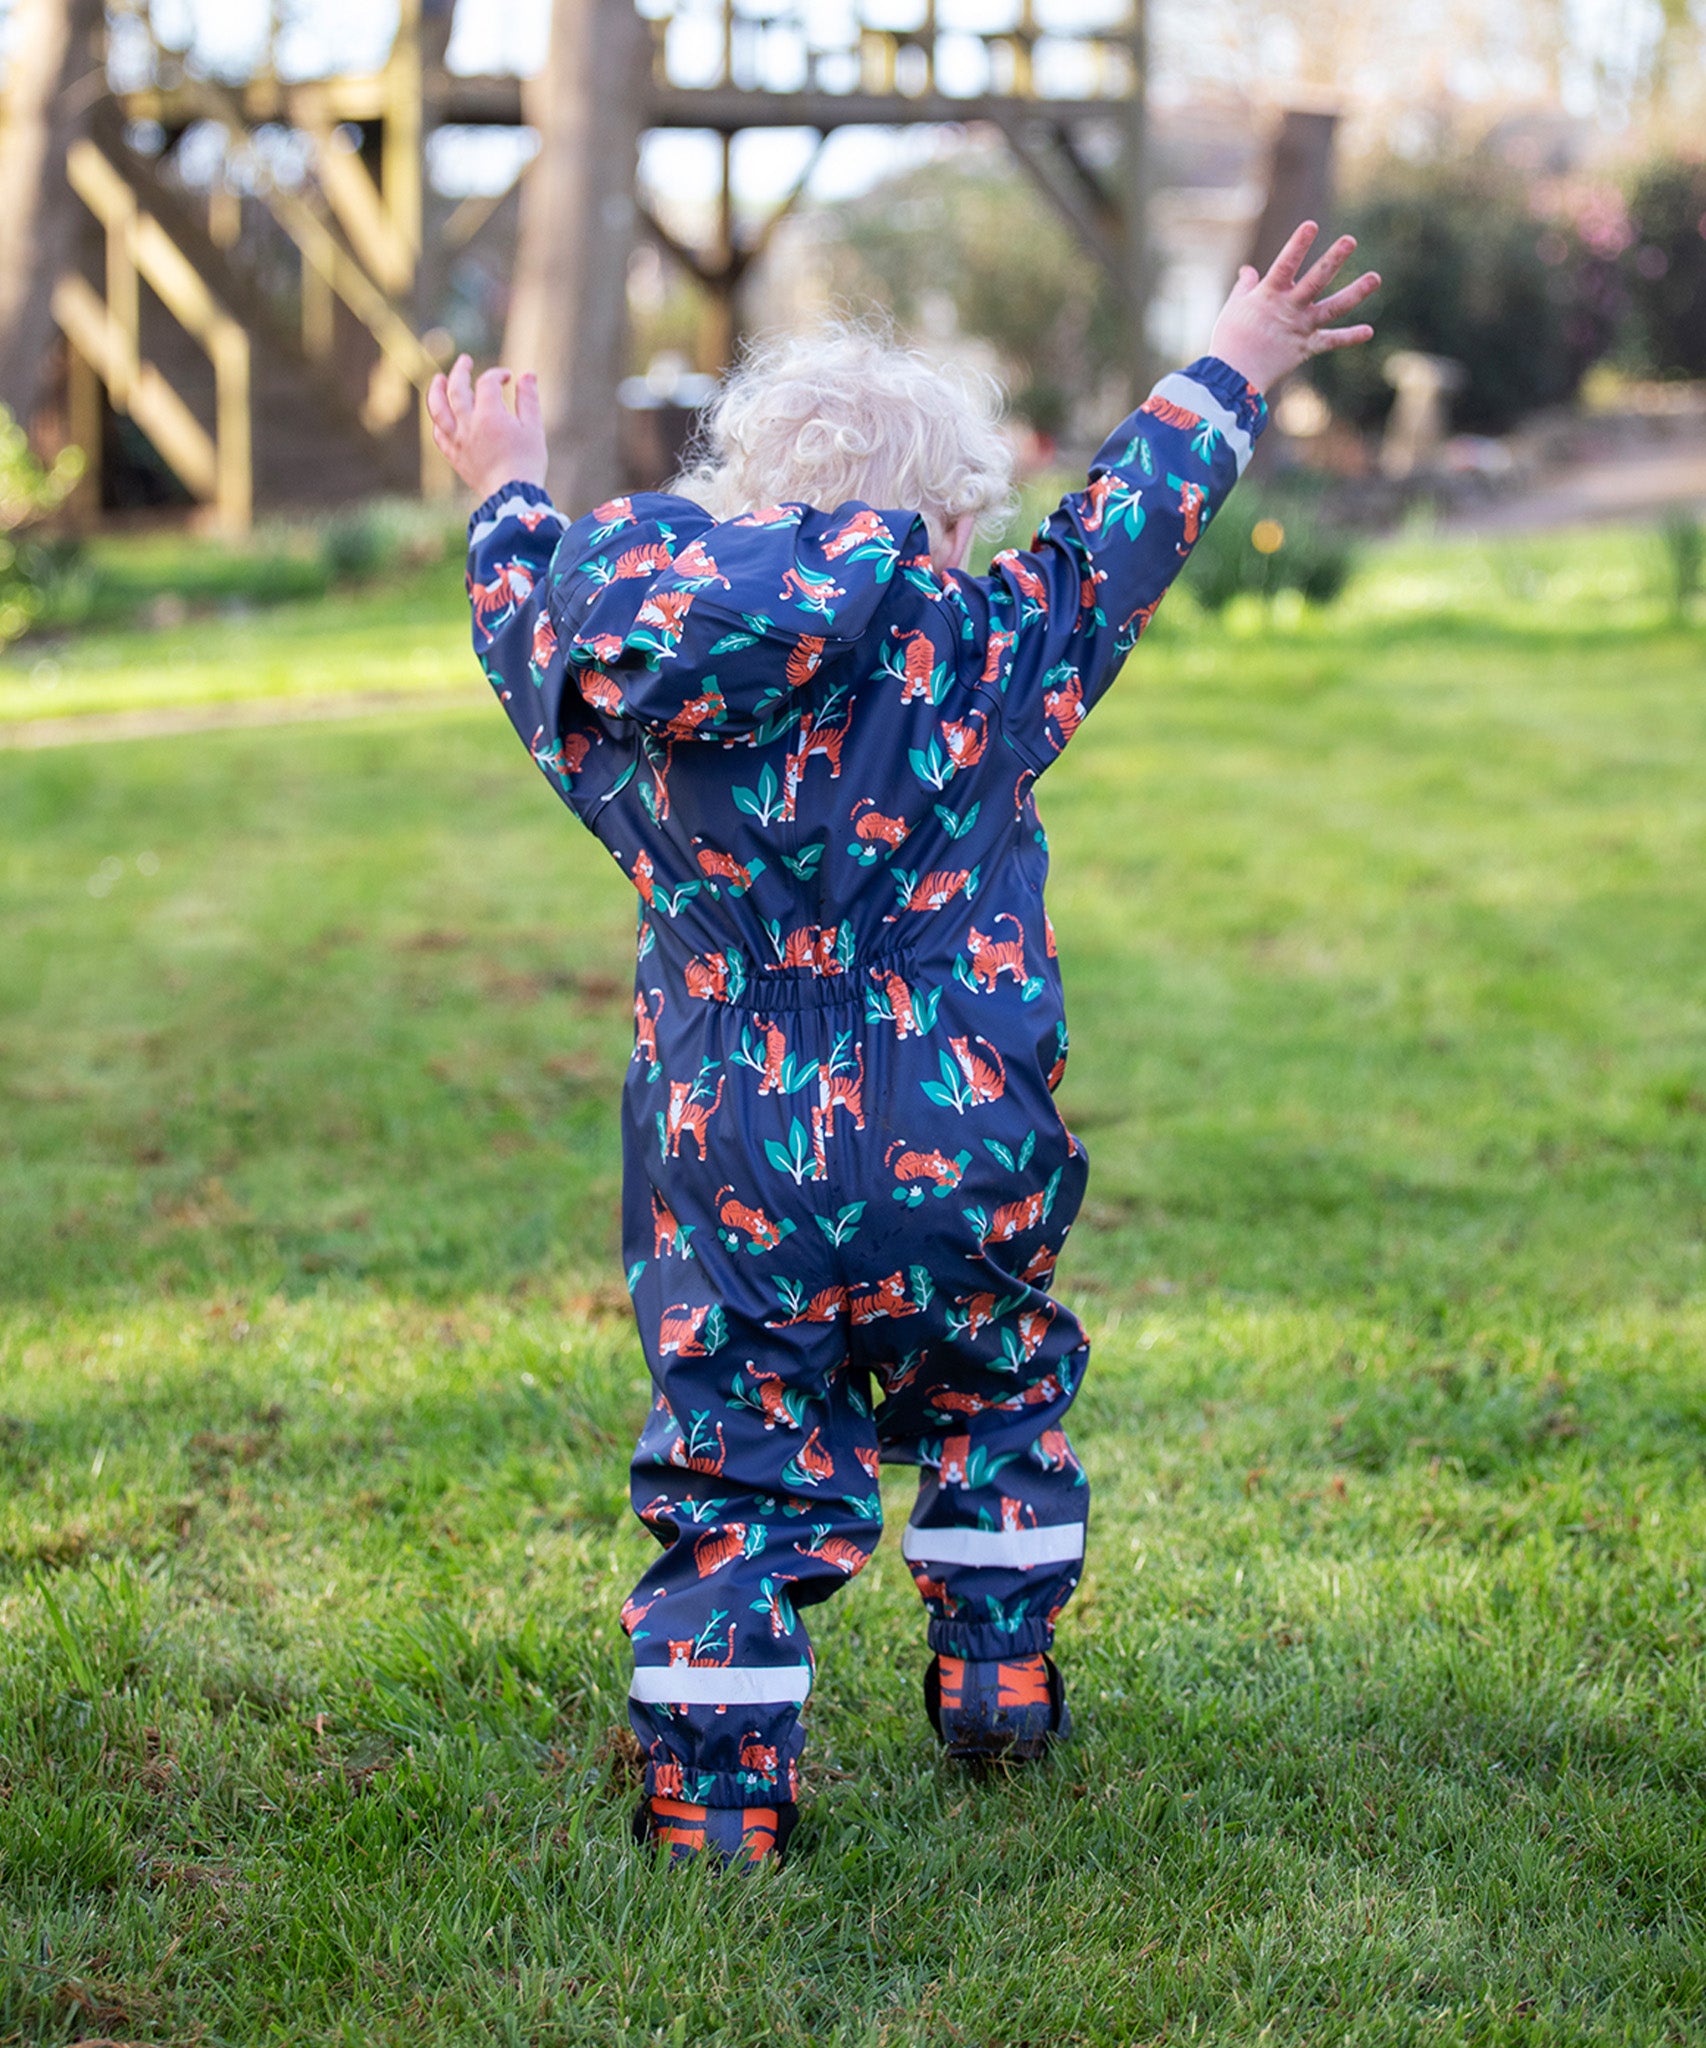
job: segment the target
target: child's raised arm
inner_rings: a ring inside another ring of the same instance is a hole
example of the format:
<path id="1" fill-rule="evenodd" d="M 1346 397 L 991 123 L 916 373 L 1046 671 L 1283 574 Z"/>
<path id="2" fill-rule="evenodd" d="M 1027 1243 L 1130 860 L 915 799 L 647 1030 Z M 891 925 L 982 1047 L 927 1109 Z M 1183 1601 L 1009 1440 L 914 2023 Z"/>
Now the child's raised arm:
<path id="1" fill-rule="evenodd" d="M 1365 300 L 1380 283 L 1374 272 L 1323 298 L 1356 243 L 1343 235 L 1300 277 L 1317 226 L 1307 221 L 1296 230 L 1264 278 L 1245 265 L 1212 331 L 1209 354 L 1161 380 L 1145 403 L 1115 431 L 1093 462 L 1087 489 L 1069 494 L 1041 527 L 1030 550 L 1000 554 L 980 584 L 989 606 L 990 658 L 984 675 L 1000 689 L 1003 731 L 1022 759 L 1039 772 L 1054 760 L 1117 673 L 1206 526 L 1241 475 L 1268 415 L 1263 391 L 1311 355 L 1371 338 L 1370 326 L 1332 327 L 1330 323 Z"/>
<path id="2" fill-rule="evenodd" d="M 428 390 L 428 409 L 437 445 L 465 483 L 482 499 L 470 523 L 467 578 L 476 652 L 489 682 L 538 765 L 566 802 L 575 803 L 575 777 L 600 735 L 595 719 L 575 688 L 565 689 L 566 668 L 546 609 L 549 565 L 567 523 L 543 488 L 548 460 L 535 379 L 530 373 L 514 379 L 508 370 L 491 368 L 474 381 L 469 357 L 464 356 Z M 512 412 L 505 393 L 513 386 L 516 403 Z"/>

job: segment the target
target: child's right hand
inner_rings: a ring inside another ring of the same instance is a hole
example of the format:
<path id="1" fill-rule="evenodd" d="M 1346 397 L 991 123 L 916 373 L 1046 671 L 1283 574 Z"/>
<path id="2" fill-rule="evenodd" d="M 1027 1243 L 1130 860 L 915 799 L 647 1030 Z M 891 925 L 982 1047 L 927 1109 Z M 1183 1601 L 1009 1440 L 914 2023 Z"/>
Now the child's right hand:
<path id="1" fill-rule="evenodd" d="M 1307 220 L 1295 230 L 1263 278 L 1251 265 L 1243 266 L 1212 331 L 1208 351 L 1239 372 L 1261 392 L 1309 358 L 1327 350 L 1358 344 L 1373 338 L 1371 324 L 1332 328 L 1328 323 L 1362 303 L 1380 284 L 1378 273 L 1366 272 L 1330 297 L 1319 298 L 1356 246 L 1355 237 L 1341 235 L 1299 280 L 1298 271 L 1319 230 L 1317 224 Z"/>
<path id="2" fill-rule="evenodd" d="M 427 393 L 427 405 L 435 443 L 460 478 L 481 501 L 508 483 L 523 481 L 544 486 L 548 460 L 536 376 L 528 371 L 515 380 L 507 368 L 491 368 L 474 381 L 470 356 L 459 355 L 448 375 L 436 375 Z M 505 390 L 515 382 L 515 412 L 506 401 Z"/>

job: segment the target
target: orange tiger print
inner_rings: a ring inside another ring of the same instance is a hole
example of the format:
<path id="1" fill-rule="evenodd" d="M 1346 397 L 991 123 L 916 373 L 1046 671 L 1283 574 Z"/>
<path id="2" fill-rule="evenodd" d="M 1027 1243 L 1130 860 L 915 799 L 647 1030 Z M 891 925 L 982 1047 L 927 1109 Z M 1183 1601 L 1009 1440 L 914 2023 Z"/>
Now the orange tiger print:
<path id="1" fill-rule="evenodd" d="M 817 1558 L 834 1566 L 850 1578 L 860 1571 L 869 1560 L 869 1554 L 845 1539 L 832 1536 L 827 1525 L 821 1525 L 813 1528 L 811 1546 L 795 1543 L 793 1547 L 802 1555 Z"/>
<path id="2" fill-rule="evenodd" d="M 972 871 L 933 871 L 919 880 L 902 906 L 904 911 L 927 912 L 941 909 L 958 893 L 965 891 L 969 897 L 976 880 Z"/>
<path id="3" fill-rule="evenodd" d="M 932 701 L 932 686 L 936 666 L 935 649 L 928 633 L 923 629 L 904 629 L 897 625 L 890 630 L 893 636 L 902 639 L 904 646 L 901 699 L 902 704 L 915 700 Z"/>
<path id="4" fill-rule="evenodd" d="M 729 1001 L 730 975 L 728 958 L 720 951 L 703 957 L 695 956 L 686 963 L 684 979 L 689 994 L 697 1000 Z"/>
<path id="5" fill-rule="evenodd" d="M 962 770 L 980 762 L 987 748 L 988 736 L 987 717 L 980 711 L 974 711 L 964 722 L 944 721 L 939 728 L 943 744 L 956 769 Z"/>
<path id="6" fill-rule="evenodd" d="M 999 1206 L 994 1212 L 981 1241 L 985 1249 L 992 1243 L 1008 1241 L 1040 1225 L 1047 1220 L 1050 1201 L 1047 1190 L 1038 1190 L 1027 1196 Z"/>
<path id="7" fill-rule="evenodd" d="M 964 1170 L 957 1161 L 937 1151 L 902 1150 L 907 1142 L 903 1139 L 891 1144 L 885 1156 L 885 1166 L 891 1166 L 897 1180 L 904 1184 L 927 1180 L 937 1186 L 951 1189 L 957 1186 L 963 1177 Z M 901 1159 L 894 1163 L 894 1153 L 901 1149 Z"/>
<path id="8" fill-rule="evenodd" d="M 1102 525 L 1108 500 L 1119 481 L 1118 473 L 1108 470 L 1092 482 L 1084 495 L 1086 509 L 1082 517 L 1084 530 L 1091 532 L 1099 531 Z"/>
<path id="9" fill-rule="evenodd" d="M 612 677 L 602 668 L 591 665 L 578 665 L 576 669 L 577 686 L 584 701 L 593 709 L 607 716 L 619 717 L 624 709 L 624 702 L 619 688 Z"/>
<path id="10" fill-rule="evenodd" d="M 624 580 L 654 575 L 671 566 L 672 556 L 670 546 L 663 542 L 653 542 L 627 550 L 618 557 L 610 572 L 610 580 Z"/>
<path id="11" fill-rule="evenodd" d="M 1032 1454 L 1046 1470 L 1079 1470 L 1079 1462 L 1063 1430 L 1052 1428 L 1044 1431 L 1033 1447 Z"/>
<path id="12" fill-rule="evenodd" d="M 1070 670 L 1064 682 L 1044 692 L 1045 715 L 1060 729 L 1062 748 L 1070 740 L 1085 716 L 1081 678 L 1076 670 Z"/>
<path id="13" fill-rule="evenodd" d="M 866 510 L 858 513 L 843 527 L 823 543 L 823 554 L 830 559 L 839 559 L 860 544 L 877 539 L 884 533 L 884 523 L 875 511 Z"/>
<path id="14" fill-rule="evenodd" d="M 950 1037 L 950 1049 L 971 1092 L 971 1106 L 984 1106 L 1001 1098 L 1006 1092 L 1006 1075 L 1004 1061 L 998 1049 L 979 1034 L 974 1041 L 964 1037 Z M 970 1050 L 973 1042 L 986 1046 L 994 1061 L 993 1067 Z"/>
<path id="15" fill-rule="evenodd" d="M 666 1125 L 669 1158 L 679 1158 L 682 1137 L 690 1134 L 696 1140 L 701 1164 L 707 1159 L 706 1130 L 710 1119 L 720 1106 L 726 1077 L 720 1075 L 714 1097 L 709 1103 L 692 1100 L 695 1083 L 681 1080 L 670 1081 Z"/>
<path id="16" fill-rule="evenodd" d="M 885 1318 L 901 1318 L 922 1312 L 907 1296 L 903 1273 L 896 1271 L 862 1293 L 850 1291 L 847 1300 L 848 1313 L 853 1323 L 860 1324 Z"/>
<path id="17" fill-rule="evenodd" d="M 1045 583 L 1017 550 L 1008 549 L 993 557 L 992 568 L 1009 572 L 1024 596 L 1046 613 L 1048 606 L 1048 595 Z"/>
<path id="18" fill-rule="evenodd" d="M 699 1338 L 709 1312 L 708 1307 L 680 1303 L 672 1304 L 661 1313 L 658 1344 L 659 1355 L 673 1353 L 682 1358 L 709 1356 Z M 676 1453 L 684 1448 L 678 1439 L 670 1454 L 672 1462 L 681 1462 Z M 722 1427 L 718 1424 L 719 1441 Z"/>
<path id="19" fill-rule="evenodd" d="M 835 1070 L 831 1060 L 820 1062 L 818 1073 L 819 1099 L 812 1109 L 811 1117 L 814 1155 L 819 1179 L 827 1176 L 826 1145 L 834 1137 L 837 1112 L 845 1109 L 859 1132 L 866 1129 L 861 1100 L 864 1076 L 863 1043 L 855 1047 L 856 1071 Z"/>
<path id="20" fill-rule="evenodd" d="M 696 538 L 673 560 L 672 573 L 676 579 L 707 584 L 721 583 L 725 590 L 733 589 L 729 579 L 723 575 L 707 549 L 702 538 Z"/>
<path id="21" fill-rule="evenodd" d="M 998 1297 L 992 1290 L 957 1299 L 955 1303 L 956 1313 L 951 1327 L 962 1337 L 976 1337 L 983 1329 L 994 1326 L 999 1314 Z"/>
<path id="22" fill-rule="evenodd" d="M 773 1329 L 792 1327 L 801 1324 L 826 1324 L 835 1322 L 847 1308 L 849 1291 L 845 1286 L 832 1284 L 813 1295 L 804 1307 L 796 1313 L 783 1318 L 766 1320 L 766 1327 Z"/>
<path id="23" fill-rule="evenodd" d="M 778 1093 L 782 1090 L 783 1065 L 787 1050 L 786 1036 L 780 1026 L 770 1019 L 755 1017 L 754 1026 L 764 1034 L 765 1056 L 757 1091 L 759 1095 Z"/>
<path id="24" fill-rule="evenodd" d="M 636 615 L 636 625 L 656 628 L 664 642 L 672 648 L 678 643 L 684 630 L 687 615 L 692 606 L 694 593 L 690 591 L 654 591 L 643 601 Z"/>
<path id="25" fill-rule="evenodd" d="M 804 967 L 821 976 L 833 976 L 842 972 L 842 964 L 836 956 L 836 948 L 840 933 L 840 926 L 820 927 L 809 926 L 798 928 L 786 937 L 777 965 L 787 969 Z"/>
<path id="26" fill-rule="evenodd" d="M 851 713 L 838 725 L 820 725 L 814 715 L 809 712 L 802 717 L 798 731 L 796 748 L 785 757 L 783 783 L 783 803 L 777 817 L 783 822 L 794 822 L 798 791 L 807 765 L 814 756 L 826 759 L 830 766 L 831 780 L 838 780 L 841 770 L 841 749 L 847 735 Z"/>
<path id="27" fill-rule="evenodd" d="M 697 1576 L 702 1579 L 713 1575 L 737 1558 L 747 1554 L 748 1525 L 743 1522 L 734 1522 L 712 1529 L 695 1541 L 693 1553 Z"/>
<path id="28" fill-rule="evenodd" d="M 1021 920 L 1013 913 L 1000 913 L 994 922 L 1009 922 L 1018 936 L 1006 941 L 998 941 L 972 927 L 967 942 L 972 964 L 973 981 L 988 992 L 994 992 L 1003 973 L 1009 974 L 1018 985 L 1024 987 L 1028 979 L 1024 950 L 1024 928 Z"/>
<path id="29" fill-rule="evenodd" d="M 882 843 L 892 847 L 899 847 L 909 835 L 910 828 L 904 819 L 889 817 L 875 810 L 873 798 L 865 797 L 854 804 L 850 817 L 855 835 L 861 841 Z M 861 817 L 860 810 L 870 806 L 868 815 Z"/>
<path id="30" fill-rule="evenodd" d="M 736 892 L 744 892 L 752 887 L 754 877 L 750 869 L 730 855 L 708 847 L 697 836 L 694 840 L 697 861 L 703 873 L 708 877 L 725 879 Z"/>
<path id="31" fill-rule="evenodd" d="M 785 666 L 785 682 L 790 689 L 797 690 L 812 680 L 821 665 L 826 643 L 821 636 L 801 635 L 790 651 Z"/>
<path id="32" fill-rule="evenodd" d="M 663 989 L 655 988 L 648 992 L 656 999 L 656 1011 L 648 1011 L 645 997 L 647 992 L 637 990 L 635 997 L 635 1049 L 632 1060 L 643 1060 L 652 1068 L 659 1066 L 659 1057 L 657 1031 L 664 1005 Z"/>
<path id="33" fill-rule="evenodd" d="M 1140 413 L 1150 415 L 1162 423 L 1188 433 L 1193 431 L 1202 424 L 1201 417 L 1187 408 L 1159 394 L 1152 394 L 1139 409 Z"/>
<path id="34" fill-rule="evenodd" d="M 655 1188 L 650 1195 L 654 1229 L 654 1258 L 661 1259 L 686 1251 L 686 1243 L 679 1223 L 668 1203 Z"/>
<path id="35" fill-rule="evenodd" d="M 823 1449 L 820 1430 L 814 1427 L 800 1447 L 797 1456 L 798 1463 L 808 1478 L 820 1482 L 834 1477 L 835 1467 L 832 1457 Z"/>
<path id="36" fill-rule="evenodd" d="M 873 973 L 881 982 L 889 1004 L 898 1039 L 922 1036 L 916 1020 L 911 989 L 899 972 L 873 969 Z"/>
<path id="37" fill-rule="evenodd" d="M 731 1232 L 745 1231 L 758 1246 L 765 1250 L 774 1249 L 783 1242 L 784 1232 L 764 1211 L 743 1204 L 736 1199 L 724 1200 L 725 1195 L 733 1197 L 733 1186 L 725 1185 L 717 1195 L 719 1221 Z"/>

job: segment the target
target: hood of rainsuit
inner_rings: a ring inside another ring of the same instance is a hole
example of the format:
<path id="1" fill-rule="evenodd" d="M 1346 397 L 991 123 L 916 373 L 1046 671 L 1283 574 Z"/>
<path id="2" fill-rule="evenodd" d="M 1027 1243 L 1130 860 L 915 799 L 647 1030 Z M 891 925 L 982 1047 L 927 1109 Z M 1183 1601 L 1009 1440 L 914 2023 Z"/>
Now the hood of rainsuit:
<path id="1" fill-rule="evenodd" d="M 898 574 L 940 588 L 920 517 L 848 503 L 826 513 L 796 503 L 769 507 L 721 523 L 690 500 L 659 493 L 614 501 L 568 528 L 552 563 L 549 609 L 557 640 L 578 671 L 581 693 L 608 715 L 632 719 L 676 739 L 747 736 L 788 711 L 790 699 L 822 671 L 841 663 L 878 628 Z"/>

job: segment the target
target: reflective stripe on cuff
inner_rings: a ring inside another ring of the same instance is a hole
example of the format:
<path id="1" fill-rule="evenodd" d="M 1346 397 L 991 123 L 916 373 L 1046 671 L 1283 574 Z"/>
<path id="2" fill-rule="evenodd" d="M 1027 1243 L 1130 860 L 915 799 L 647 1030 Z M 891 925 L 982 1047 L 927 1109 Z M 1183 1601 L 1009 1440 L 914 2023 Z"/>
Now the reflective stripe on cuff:
<path id="1" fill-rule="evenodd" d="M 1250 436 L 1227 407 L 1209 388 L 1179 371 L 1161 378 L 1152 395 L 1167 399 L 1196 413 L 1211 423 L 1226 440 L 1234 456 L 1237 472 L 1240 477 L 1252 456 L 1253 444 Z"/>
<path id="2" fill-rule="evenodd" d="M 472 547 L 489 537 L 506 518 L 519 518 L 527 511 L 537 511 L 556 521 L 561 528 L 569 523 L 542 492 L 538 497 L 524 497 L 518 494 L 504 496 L 495 503 L 487 516 L 470 530 L 468 546 Z"/>
<path id="3" fill-rule="evenodd" d="M 1085 1530 L 1081 1523 L 1025 1529 L 992 1531 L 968 1528 L 921 1528 L 908 1524 L 902 1538 L 902 1557 L 908 1561 L 1018 1568 L 1079 1560 L 1084 1554 Z"/>
<path id="4" fill-rule="evenodd" d="M 745 1668 L 678 1665 L 636 1667 L 631 1681 L 630 1697 L 639 1701 L 675 1705 L 756 1705 L 805 1701 L 811 1689 L 811 1668 L 806 1664 L 787 1666 Z"/>

